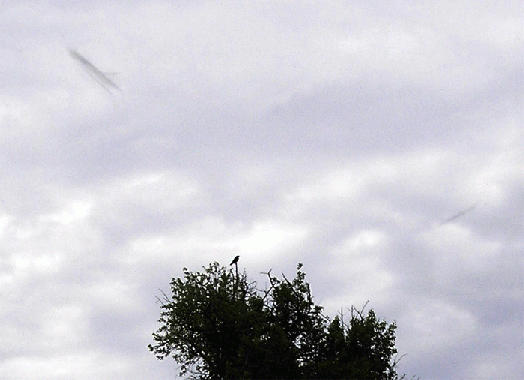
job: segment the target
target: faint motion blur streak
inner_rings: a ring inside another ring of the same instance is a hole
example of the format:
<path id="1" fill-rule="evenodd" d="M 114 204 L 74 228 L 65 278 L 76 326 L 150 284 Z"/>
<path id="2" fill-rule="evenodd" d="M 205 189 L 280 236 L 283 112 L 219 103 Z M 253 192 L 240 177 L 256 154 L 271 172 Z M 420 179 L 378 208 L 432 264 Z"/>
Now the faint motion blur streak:
<path id="1" fill-rule="evenodd" d="M 95 81 L 103 87 L 107 91 L 111 94 L 110 87 L 115 88 L 120 91 L 121 91 L 119 87 L 102 72 L 88 60 L 73 49 L 69 49 L 69 54 L 70 52 L 71 57 L 78 61 Z"/>
<path id="2" fill-rule="evenodd" d="M 476 205 L 474 205 L 452 216 L 444 221 L 441 225 L 443 225 L 451 222 L 474 210 L 476 207 Z"/>

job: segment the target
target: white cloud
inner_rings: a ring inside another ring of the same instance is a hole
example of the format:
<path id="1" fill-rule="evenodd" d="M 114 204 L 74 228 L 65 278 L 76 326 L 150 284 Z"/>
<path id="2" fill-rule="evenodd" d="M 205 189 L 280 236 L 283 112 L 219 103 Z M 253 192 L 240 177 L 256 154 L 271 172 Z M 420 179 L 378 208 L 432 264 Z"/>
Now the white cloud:
<path id="1" fill-rule="evenodd" d="M 410 345 L 414 350 L 423 354 L 429 355 L 445 349 L 445 347 L 451 344 L 455 344 L 460 341 L 480 332 L 479 327 L 474 317 L 468 311 L 441 301 L 429 299 L 423 303 L 418 303 L 410 306 L 409 318 L 412 331 L 409 333 L 410 337 Z"/>
<path id="2" fill-rule="evenodd" d="M 299 226 L 291 225 L 287 226 L 277 222 L 267 221 L 263 221 L 254 224 L 246 236 L 240 239 L 239 244 L 239 251 L 243 254 L 253 256 L 264 255 L 264 261 L 271 261 L 272 256 L 280 255 L 286 251 L 288 246 L 292 246 L 301 240 L 306 234 L 308 230 Z"/>
<path id="3" fill-rule="evenodd" d="M 70 205 L 63 211 L 50 215 L 42 216 L 40 219 L 44 221 L 58 222 L 59 223 L 65 225 L 69 224 L 73 222 L 77 222 L 81 221 L 86 218 L 89 214 L 91 206 L 89 203 L 81 201 L 75 201 Z"/>
<path id="4" fill-rule="evenodd" d="M 45 352 L 57 350 L 65 353 L 69 353 L 67 347 L 72 348 L 86 343 L 89 330 L 89 317 L 88 312 L 83 305 L 77 304 L 61 305 L 50 308 L 42 315 L 41 338 L 45 345 Z"/>

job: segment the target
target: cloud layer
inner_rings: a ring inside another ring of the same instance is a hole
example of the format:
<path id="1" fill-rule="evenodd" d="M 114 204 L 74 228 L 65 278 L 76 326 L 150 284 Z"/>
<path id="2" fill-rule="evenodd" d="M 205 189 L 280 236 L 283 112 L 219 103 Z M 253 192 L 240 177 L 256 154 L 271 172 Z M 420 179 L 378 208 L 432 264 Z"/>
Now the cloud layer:
<path id="1" fill-rule="evenodd" d="M 147 350 L 160 310 L 155 298 L 185 266 L 194 271 L 215 260 L 225 265 L 239 253 L 241 266 L 263 286 L 262 270 L 292 274 L 297 263 L 302 262 L 317 300 L 331 316 L 353 305 L 362 306 L 367 300 L 381 318 L 398 323 L 397 344 L 403 358 L 398 371 L 426 379 L 477 378 L 521 379 L 524 321 L 524 152 L 523 105 L 524 8 L 519 0 L 495 5 L 487 1 L 423 3 L 408 1 L 358 3 L 280 2 L 94 2 L 84 5 L 12 1 L 2 13 L 0 120 L 0 228 L 1 336 L 0 375 L 3 379 L 132 379 L 176 377 L 176 362 L 158 362 Z M 68 53 L 73 48 L 122 90 L 106 91 Z"/>

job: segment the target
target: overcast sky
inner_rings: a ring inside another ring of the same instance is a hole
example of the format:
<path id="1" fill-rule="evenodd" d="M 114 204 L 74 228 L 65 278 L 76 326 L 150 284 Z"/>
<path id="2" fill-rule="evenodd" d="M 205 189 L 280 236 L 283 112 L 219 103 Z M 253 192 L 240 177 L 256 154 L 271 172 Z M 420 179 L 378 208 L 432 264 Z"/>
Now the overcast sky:
<path id="1" fill-rule="evenodd" d="M 524 2 L 516 1 L 119 1 L 6 1 L 0 7 L 0 379 L 174 379 L 179 369 L 173 360 L 158 361 L 148 350 L 160 311 L 156 298 L 185 267 L 195 271 L 215 260 L 226 266 L 235 255 L 241 255 L 239 267 L 264 288 L 263 270 L 293 276 L 298 262 L 302 262 L 316 300 L 330 316 L 368 302 L 380 318 L 397 322 L 397 348 L 403 357 L 398 372 L 427 379 L 520 379 L 524 377 L 524 274 L 523 263 L 524 241 Z M 86 59 L 107 77 L 102 77 L 71 51 Z"/>

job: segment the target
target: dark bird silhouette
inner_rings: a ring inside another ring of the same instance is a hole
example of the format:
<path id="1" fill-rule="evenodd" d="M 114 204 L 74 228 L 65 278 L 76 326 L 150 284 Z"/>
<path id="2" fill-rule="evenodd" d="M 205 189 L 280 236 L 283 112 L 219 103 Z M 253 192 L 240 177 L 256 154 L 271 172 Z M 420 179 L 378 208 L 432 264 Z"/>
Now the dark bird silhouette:
<path id="1" fill-rule="evenodd" d="M 235 257 L 230 264 L 230 265 L 237 264 L 239 260 L 239 257 L 241 256 L 238 255 L 236 256 Z"/>

